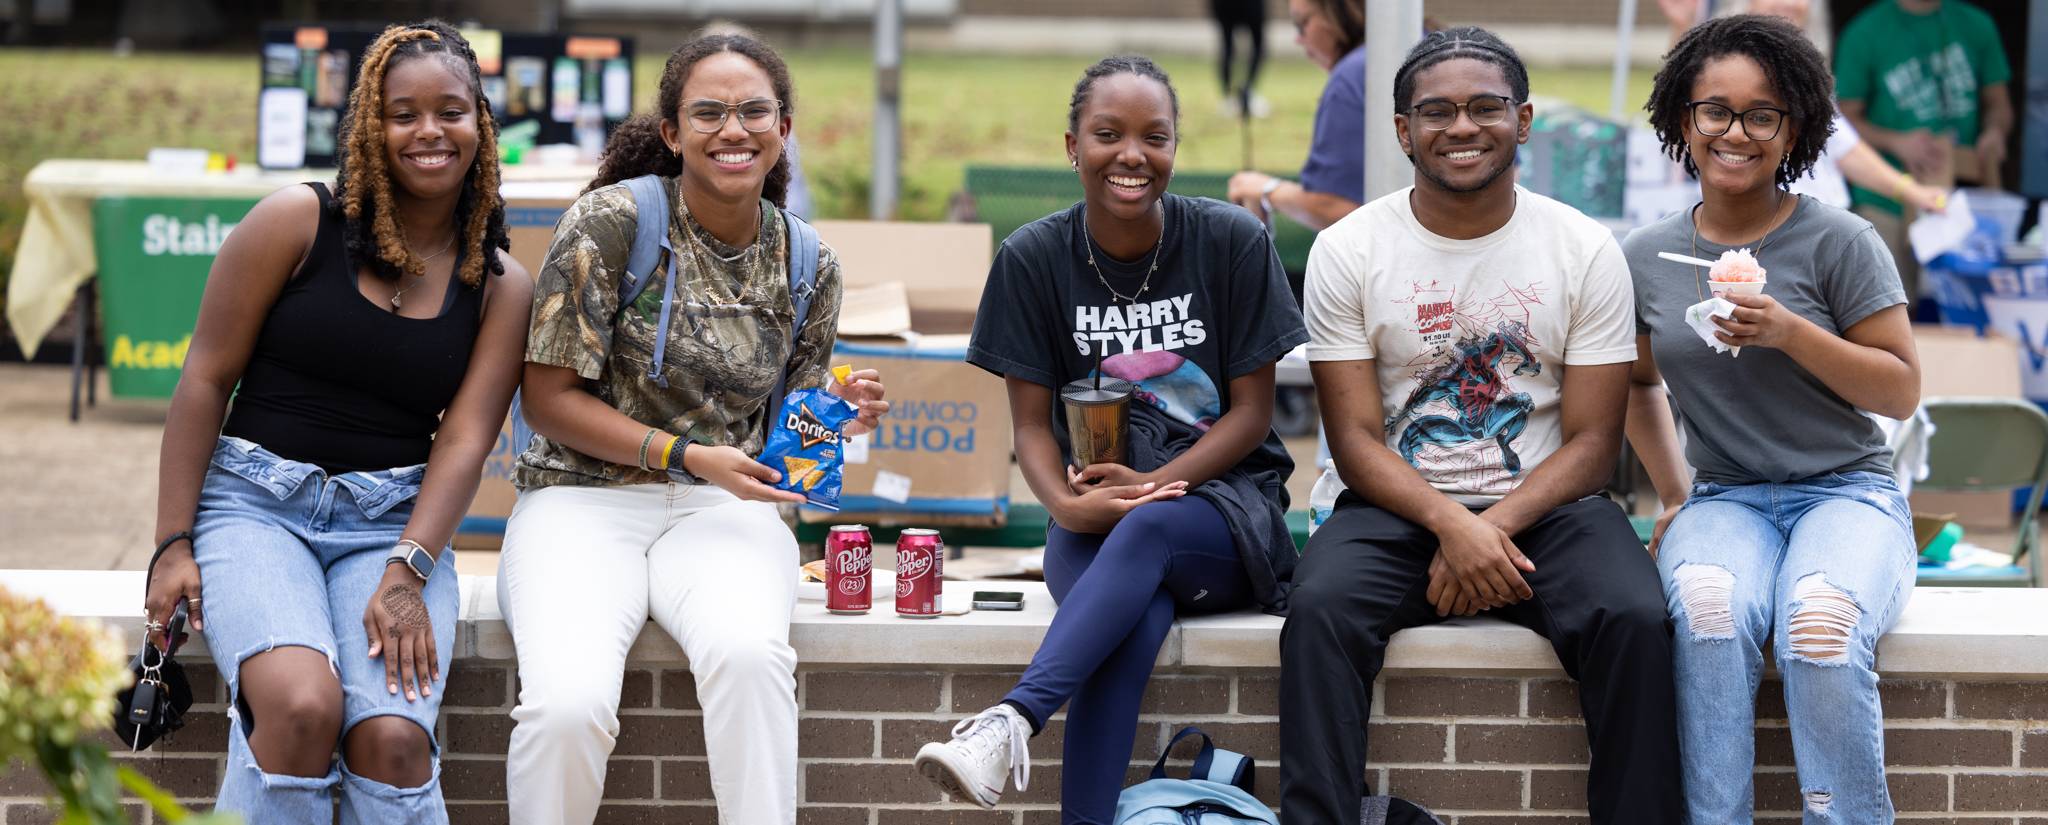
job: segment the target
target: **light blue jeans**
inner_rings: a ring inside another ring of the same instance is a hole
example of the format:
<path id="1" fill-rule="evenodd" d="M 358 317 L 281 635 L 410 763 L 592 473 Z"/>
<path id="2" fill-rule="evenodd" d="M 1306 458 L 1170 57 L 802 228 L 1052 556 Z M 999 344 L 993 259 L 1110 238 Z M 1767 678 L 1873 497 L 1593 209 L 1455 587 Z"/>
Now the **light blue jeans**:
<path id="1" fill-rule="evenodd" d="M 1753 821 L 1754 698 L 1762 673 L 1764 643 L 1768 640 L 1784 685 L 1805 824 L 1887 825 L 1893 821 L 1883 760 L 1883 724 L 1875 665 L 1875 644 L 1901 613 L 1914 585 L 1915 557 L 1908 504 L 1888 475 L 1858 472 L 1820 476 L 1788 483 L 1727 486 L 1701 481 L 1670 526 L 1660 549 L 1659 565 L 1676 631 L 1675 668 L 1685 786 L 1691 824 L 1716 825 Z"/>
<path id="2" fill-rule="evenodd" d="M 431 695 L 411 701 L 388 692 L 383 659 L 369 659 L 362 616 L 385 571 L 385 560 L 410 517 L 425 465 L 330 476 L 316 466 L 284 459 L 247 440 L 222 436 L 207 471 L 194 528 L 195 559 L 201 569 L 206 641 L 235 707 L 240 697 L 239 665 L 248 658 L 280 646 L 299 646 L 321 651 L 334 667 L 342 688 L 343 734 L 364 719 L 392 714 L 415 722 L 431 739 L 453 651 L 459 598 L 452 551 L 445 550 L 422 594 L 430 615 L 441 675 Z M 335 790 L 340 788 L 341 823 L 446 823 L 437 758 L 429 781 L 421 787 L 400 788 L 356 775 L 337 759 L 325 777 L 305 777 L 267 773 L 256 763 L 247 739 L 248 721 L 240 711 L 230 713 L 229 752 L 215 807 L 242 815 L 250 823 L 332 822 Z"/>

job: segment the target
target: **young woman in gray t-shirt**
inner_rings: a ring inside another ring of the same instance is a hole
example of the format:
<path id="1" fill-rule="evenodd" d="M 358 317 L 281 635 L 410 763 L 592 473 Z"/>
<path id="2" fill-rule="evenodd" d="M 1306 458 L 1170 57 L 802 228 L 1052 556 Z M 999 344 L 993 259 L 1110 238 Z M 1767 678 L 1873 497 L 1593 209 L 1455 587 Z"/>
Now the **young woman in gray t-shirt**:
<path id="1" fill-rule="evenodd" d="M 1876 641 L 1899 615 L 1913 586 L 1915 560 L 1908 505 L 1889 474 L 1890 453 L 1866 411 L 1897 418 L 1911 416 L 1918 403 L 1919 370 L 1897 269 L 1867 221 L 1786 190 L 1816 162 L 1832 128 L 1832 85 L 1826 62 L 1795 27 L 1774 17 L 1741 16 L 1708 22 L 1688 32 L 1665 59 L 1647 107 L 1665 150 L 1701 180 L 1702 203 L 1632 234 L 1624 244 L 1636 288 L 1639 344 L 1627 431 L 1668 507 L 1653 542 L 1674 624 L 1681 749 L 1690 822 L 1700 825 L 1752 821 L 1753 703 L 1767 640 L 1783 678 L 1804 809 L 1846 823 L 1890 823 L 1875 656 Z M 1710 345 L 1686 320 L 1687 309 L 1713 296 L 1709 268 L 1659 258 L 1666 251 L 1708 260 L 1747 247 L 1766 273 L 1761 295 L 1723 295 L 1734 309 L 1709 331 L 1729 352 Z M 1682 458 L 1662 390 L 1666 382 L 1684 415 L 1689 444 Z M 1767 811 L 1787 807 L 1793 800 L 1764 800 Z M 1698 473 L 1687 493 L 1686 462 Z"/>

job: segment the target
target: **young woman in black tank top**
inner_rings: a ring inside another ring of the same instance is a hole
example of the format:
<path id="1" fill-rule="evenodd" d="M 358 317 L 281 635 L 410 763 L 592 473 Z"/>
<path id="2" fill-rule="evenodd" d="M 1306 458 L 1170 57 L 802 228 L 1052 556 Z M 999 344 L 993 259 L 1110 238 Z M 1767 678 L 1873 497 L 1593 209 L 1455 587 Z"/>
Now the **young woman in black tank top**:
<path id="1" fill-rule="evenodd" d="M 473 50 L 452 27 L 431 22 L 387 29 L 366 52 L 343 121 L 340 170 L 331 193 L 323 184 L 288 187 L 260 201 L 224 243 L 213 266 L 187 361 L 168 415 L 162 449 L 157 537 L 146 607 L 153 634 L 181 600 L 202 632 L 233 697 L 229 754 L 217 805 L 254 821 L 328 821 L 338 785 L 342 822 L 447 822 L 435 770 L 434 724 L 458 611 L 455 575 L 445 546 L 472 498 L 517 382 L 532 296 L 531 278 L 508 254 L 493 121 Z"/>

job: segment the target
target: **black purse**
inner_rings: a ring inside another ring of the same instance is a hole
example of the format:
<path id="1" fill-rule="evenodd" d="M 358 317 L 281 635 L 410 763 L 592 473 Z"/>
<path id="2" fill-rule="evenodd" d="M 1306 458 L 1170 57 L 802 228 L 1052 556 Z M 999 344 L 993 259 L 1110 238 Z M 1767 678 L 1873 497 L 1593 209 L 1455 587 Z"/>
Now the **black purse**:
<path id="1" fill-rule="evenodd" d="M 142 751 L 181 728 L 193 698 L 188 678 L 182 666 L 174 658 L 178 648 L 187 640 L 186 626 L 188 619 L 187 603 L 180 599 L 165 627 L 165 648 L 160 650 L 151 642 L 149 632 L 145 630 L 142 646 L 129 665 L 135 681 L 117 694 L 113 723 L 114 732 L 135 751 Z M 190 533 L 180 533 L 163 542 L 151 559 L 150 572 L 163 551 L 178 540 L 190 540 Z"/>

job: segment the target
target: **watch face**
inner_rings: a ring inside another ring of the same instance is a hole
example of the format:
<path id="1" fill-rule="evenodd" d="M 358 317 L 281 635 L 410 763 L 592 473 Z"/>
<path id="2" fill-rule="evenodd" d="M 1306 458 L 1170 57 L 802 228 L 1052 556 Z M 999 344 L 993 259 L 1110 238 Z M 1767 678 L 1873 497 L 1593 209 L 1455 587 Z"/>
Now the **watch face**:
<path id="1" fill-rule="evenodd" d="M 425 551 L 416 549 L 406 556 L 405 563 L 422 580 L 428 579 L 434 569 L 435 563 L 431 555 Z"/>

